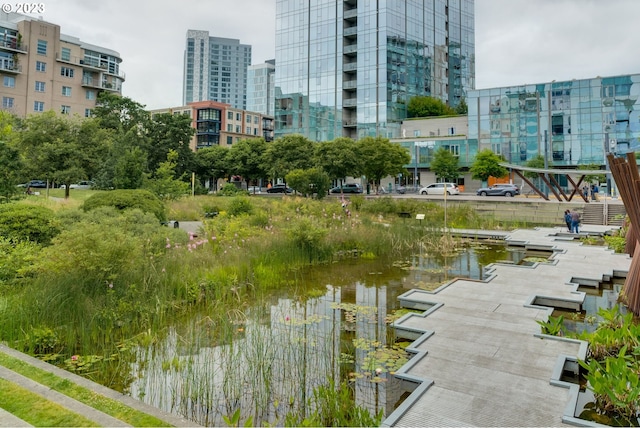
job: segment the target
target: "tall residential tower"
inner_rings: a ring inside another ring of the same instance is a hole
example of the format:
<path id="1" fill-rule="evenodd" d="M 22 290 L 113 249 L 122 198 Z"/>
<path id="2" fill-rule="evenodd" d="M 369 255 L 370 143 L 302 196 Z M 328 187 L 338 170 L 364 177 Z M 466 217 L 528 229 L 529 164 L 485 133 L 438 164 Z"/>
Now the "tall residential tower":
<path id="1" fill-rule="evenodd" d="M 247 68 L 251 65 L 251 46 L 243 44 L 238 40 L 218 37 L 210 37 L 208 31 L 188 30 L 184 60 L 183 104 L 200 101 L 214 101 L 229 104 L 238 109 L 246 109 Z"/>
<path id="2" fill-rule="evenodd" d="M 407 103 L 413 96 L 430 96 L 438 98 L 455 107 L 469 90 L 475 88 L 474 0 L 407 0 L 381 1 L 364 0 L 302 1 L 277 0 L 276 17 L 276 135 L 300 133 L 315 141 L 326 141 L 341 136 L 356 138 L 367 136 L 399 137 L 401 120 L 405 118 Z"/>

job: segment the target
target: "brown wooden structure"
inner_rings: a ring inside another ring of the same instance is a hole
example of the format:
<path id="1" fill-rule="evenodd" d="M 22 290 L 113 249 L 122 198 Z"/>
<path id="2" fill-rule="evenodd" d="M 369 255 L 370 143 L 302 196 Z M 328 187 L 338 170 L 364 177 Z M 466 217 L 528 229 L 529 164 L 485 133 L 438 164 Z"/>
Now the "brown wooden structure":
<path id="1" fill-rule="evenodd" d="M 626 210 L 631 226 L 626 240 L 632 240 L 634 244 L 637 244 L 637 235 L 636 231 L 640 230 L 640 177 L 634 152 L 627 153 L 626 158 L 622 157 L 617 158 L 610 154 L 607 156 L 609 163 L 611 172 L 615 180 Z M 640 253 L 633 251 L 632 261 L 629 270 L 623 289 L 623 298 L 627 306 L 636 316 L 640 315 Z"/>
<path id="2" fill-rule="evenodd" d="M 509 169 L 531 187 L 534 192 L 544 199 L 548 201 L 549 199 L 548 195 L 537 187 L 537 186 L 523 174 L 526 172 L 535 173 L 548 188 L 558 201 L 562 202 L 565 201 L 570 202 L 577 194 L 584 202 L 589 203 L 589 199 L 584 196 L 580 188 L 586 176 L 591 175 L 604 175 L 610 171 L 598 170 L 580 170 L 558 169 L 549 169 L 535 168 L 505 163 L 500 164 Z M 556 179 L 557 175 L 564 175 L 567 181 L 574 188 L 568 196 Z M 573 177 L 577 177 L 575 181 Z"/>

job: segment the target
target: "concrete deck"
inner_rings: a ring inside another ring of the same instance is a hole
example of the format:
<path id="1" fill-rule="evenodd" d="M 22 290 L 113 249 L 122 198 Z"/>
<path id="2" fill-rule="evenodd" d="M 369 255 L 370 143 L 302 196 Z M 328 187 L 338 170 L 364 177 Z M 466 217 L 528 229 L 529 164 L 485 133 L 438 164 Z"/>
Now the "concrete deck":
<path id="1" fill-rule="evenodd" d="M 584 422 L 573 418 L 578 387 L 558 379 L 566 363 L 584 359 L 587 343 L 541 335 L 537 320 L 546 320 L 552 310 L 539 304 L 550 301 L 568 306 L 581 303 L 585 294 L 576 291 L 578 283 L 598 282 L 627 272 L 631 261 L 629 256 L 614 253 L 604 247 L 583 245 L 559 227 L 533 230 L 518 230 L 504 234 L 506 240 L 526 247 L 554 249 L 553 263 L 540 263 L 530 267 L 504 264 L 491 265 L 491 275 L 486 281 L 456 280 L 433 292 L 411 290 L 400 297 L 404 306 L 427 309 L 423 314 L 409 314 L 396 323 L 397 329 L 417 338 L 410 349 L 417 354 L 398 374 L 412 382 L 421 381 L 420 385 L 404 403 L 383 422 L 387 426 L 559 426 Z M 585 225 L 580 233 L 601 233 L 611 228 Z"/>

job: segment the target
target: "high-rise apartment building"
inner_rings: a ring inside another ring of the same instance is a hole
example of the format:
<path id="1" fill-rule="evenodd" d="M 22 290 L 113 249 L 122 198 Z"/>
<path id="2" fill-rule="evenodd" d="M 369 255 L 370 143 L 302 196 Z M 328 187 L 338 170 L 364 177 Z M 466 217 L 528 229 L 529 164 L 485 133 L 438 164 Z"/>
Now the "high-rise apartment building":
<path id="1" fill-rule="evenodd" d="M 243 44 L 238 40 L 218 37 L 210 37 L 208 31 L 188 30 L 184 58 L 183 104 L 200 101 L 214 101 L 229 104 L 238 109 L 246 109 L 247 68 L 251 65 L 251 46 Z"/>
<path id="2" fill-rule="evenodd" d="M 252 65 L 248 67 L 247 82 L 247 110 L 257 112 L 271 116 L 274 114 L 275 100 L 275 60 L 269 60 L 262 64 Z"/>
<path id="3" fill-rule="evenodd" d="M 276 13 L 276 135 L 300 133 L 315 141 L 326 141 L 341 136 L 356 138 L 367 136 L 399 137 L 401 120 L 405 118 L 407 103 L 413 96 L 430 96 L 438 98 L 455 107 L 475 83 L 474 0 L 399 0 L 384 2 L 365 0 L 338 0 L 321 2 L 277 0 Z"/>
<path id="4" fill-rule="evenodd" d="M 120 93 L 125 77 L 120 68 L 121 59 L 118 53 L 109 49 L 89 44 L 75 37 L 62 34 L 58 25 L 20 14 L 0 12 L 0 95 L 2 99 L 1 108 L 23 117 L 33 113 L 53 110 L 66 114 L 77 114 L 84 117 L 90 116 L 92 110 L 95 106 L 97 94 L 102 91 L 108 91 Z"/>

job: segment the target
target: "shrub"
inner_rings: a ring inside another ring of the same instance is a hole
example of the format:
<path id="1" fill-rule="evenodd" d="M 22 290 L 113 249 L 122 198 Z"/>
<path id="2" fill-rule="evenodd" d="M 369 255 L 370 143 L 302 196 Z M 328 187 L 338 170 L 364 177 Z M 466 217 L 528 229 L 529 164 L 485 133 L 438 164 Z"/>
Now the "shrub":
<path id="1" fill-rule="evenodd" d="M 41 250 L 40 245 L 32 242 L 25 241 L 14 244 L 9 239 L 0 238 L 0 283 L 5 282 L 11 282 L 17 279 L 25 277 L 30 275 L 29 269 Z"/>
<path id="2" fill-rule="evenodd" d="M 228 210 L 228 214 L 232 216 L 238 216 L 244 214 L 251 214 L 253 210 L 253 205 L 247 197 L 237 196 L 230 201 Z"/>
<path id="3" fill-rule="evenodd" d="M 97 193 L 86 200 L 82 207 L 85 212 L 103 206 L 111 206 L 121 210 L 137 208 L 145 212 L 154 214 L 161 222 L 166 221 L 166 210 L 163 202 L 149 191 L 137 189 L 135 190 L 123 189 Z"/>
<path id="4" fill-rule="evenodd" d="M 226 183 L 217 193 L 217 195 L 224 196 L 234 196 L 240 193 L 241 194 L 246 194 L 247 192 L 239 188 L 233 184 L 231 183 Z"/>
<path id="5" fill-rule="evenodd" d="M 57 235 L 60 230 L 53 211 L 43 207 L 21 204 L 11 203 L 0 205 L 0 235 L 10 240 L 15 243 L 22 241 L 31 241 L 39 243 L 43 245 L 48 245 L 53 237 Z"/>

